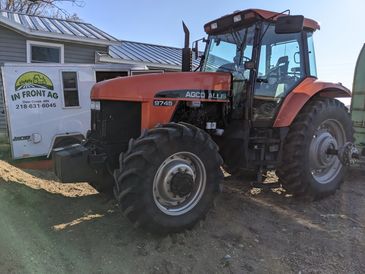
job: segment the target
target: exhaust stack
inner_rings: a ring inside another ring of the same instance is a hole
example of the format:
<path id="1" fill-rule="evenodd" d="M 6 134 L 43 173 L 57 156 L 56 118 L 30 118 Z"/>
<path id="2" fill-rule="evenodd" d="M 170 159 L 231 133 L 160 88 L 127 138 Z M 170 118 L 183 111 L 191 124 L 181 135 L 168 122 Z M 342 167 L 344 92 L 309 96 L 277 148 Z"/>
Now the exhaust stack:
<path id="1" fill-rule="evenodd" d="M 190 47 L 190 32 L 188 28 L 185 24 L 186 23 L 182 22 L 185 35 L 185 42 L 184 47 L 182 50 L 182 70 L 183 72 L 187 72 L 192 70 L 192 51 Z"/>

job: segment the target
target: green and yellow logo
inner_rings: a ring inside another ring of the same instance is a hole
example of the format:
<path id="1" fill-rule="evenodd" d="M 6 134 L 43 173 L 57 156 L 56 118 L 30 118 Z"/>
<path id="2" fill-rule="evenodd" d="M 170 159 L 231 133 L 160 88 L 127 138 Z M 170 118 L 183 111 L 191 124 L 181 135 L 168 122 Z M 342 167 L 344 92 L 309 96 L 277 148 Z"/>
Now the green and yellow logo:
<path id="1" fill-rule="evenodd" d="M 54 90 L 54 87 L 52 82 L 49 78 L 49 77 L 44 74 L 40 72 L 32 71 L 23 74 L 16 80 L 15 85 L 15 90 L 18 91 L 24 89 L 38 89 L 40 88 L 50 90 Z"/>
<path id="2" fill-rule="evenodd" d="M 58 92 L 54 91 L 54 87 L 53 83 L 48 76 L 40 72 L 32 71 L 24 73 L 18 77 L 15 83 L 15 92 L 11 96 L 12 101 L 25 100 L 27 101 L 32 100 L 47 100 L 47 103 L 51 99 L 59 99 Z"/>

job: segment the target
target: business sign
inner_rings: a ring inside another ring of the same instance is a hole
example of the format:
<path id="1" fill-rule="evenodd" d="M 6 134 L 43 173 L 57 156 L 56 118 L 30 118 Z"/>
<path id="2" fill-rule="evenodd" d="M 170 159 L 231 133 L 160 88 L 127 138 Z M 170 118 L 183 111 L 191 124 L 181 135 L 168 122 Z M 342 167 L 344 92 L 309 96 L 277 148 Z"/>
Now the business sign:
<path id="1" fill-rule="evenodd" d="M 14 104 L 16 110 L 22 110 L 42 108 L 53 108 L 57 107 L 59 95 L 54 89 L 54 85 L 52 81 L 48 76 L 41 72 L 35 71 L 30 71 L 22 74 L 16 79 L 14 87 L 14 92 L 10 94 L 11 100 Z"/>

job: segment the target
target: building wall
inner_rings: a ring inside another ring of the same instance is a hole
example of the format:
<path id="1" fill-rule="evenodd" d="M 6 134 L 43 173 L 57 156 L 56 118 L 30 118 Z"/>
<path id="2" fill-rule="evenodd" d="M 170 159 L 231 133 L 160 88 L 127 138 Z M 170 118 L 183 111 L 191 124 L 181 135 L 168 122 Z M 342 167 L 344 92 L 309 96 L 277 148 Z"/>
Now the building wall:
<path id="1" fill-rule="evenodd" d="M 6 62 L 26 62 L 26 38 L 23 36 L 15 32 L 1 26 L 0 27 L 0 66 Z M 3 84 L 1 70 L 0 68 L 0 139 L 2 139 L 6 136 L 7 132 L 5 110 L 4 101 Z"/>
<path id="2" fill-rule="evenodd" d="M 68 43 L 64 43 L 64 62 L 67 63 L 73 63 L 90 64 L 94 64 L 95 62 L 95 52 L 97 51 L 101 51 L 105 52 L 107 51 L 107 47 L 88 46 L 84 45 L 74 44 Z"/>
<path id="3" fill-rule="evenodd" d="M 17 32 L 0 25 L 0 67 L 3 63 L 10 62 L 20 62 L 25 63 L 27 58 L 26 53 L 26 44 L 27 38 Z M 64 45 L 64 62 L 66 63 L 95 64 L 95 51 L 107 51 L 107 46 L 90 46 L 73 43 L 57 42 L 49 40 L 32 39 L 34 38 L 28 40 L 37 41 L 59 43 Z M 4 101 L 2 78 L 0 68 L 0 140 L 7 135 L 6 121 Z"/>
<path id="4" fill-rule="evenodd" d="M 0 64 L 6 62 L 26 62 L 26 38 L 23 36 L 15 32 L 0 26 Z"/>

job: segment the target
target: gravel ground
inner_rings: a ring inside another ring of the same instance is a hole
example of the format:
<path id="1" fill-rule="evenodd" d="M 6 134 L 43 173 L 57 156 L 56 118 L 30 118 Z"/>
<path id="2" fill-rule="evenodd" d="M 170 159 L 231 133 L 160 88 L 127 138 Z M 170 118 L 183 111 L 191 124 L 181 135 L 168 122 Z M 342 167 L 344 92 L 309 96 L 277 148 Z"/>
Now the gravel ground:
<path id="1" fill-rule="evenodd" d="M 204 221 L 200 223 L 191 231 L 166 237 L 157 237 L 133 228 L 129 222 L 122 216 L 113 201 L 102 195 L 86 184 L 69 184 L 65 185 L 58 183 L 51 172 L 44 172 L 18 169 L 0 160 L 0 273 L 181 273 L 365 273 L 365 172 L 357 171 L 351 172 L 341 190 L 331 197 L 321 201 L 308 203 L 289 197 L 280 189 L 265 192 L 250 188 L 244 181 L 227 178 L 223 192 L 216 201 L 215 206 Z"/>

